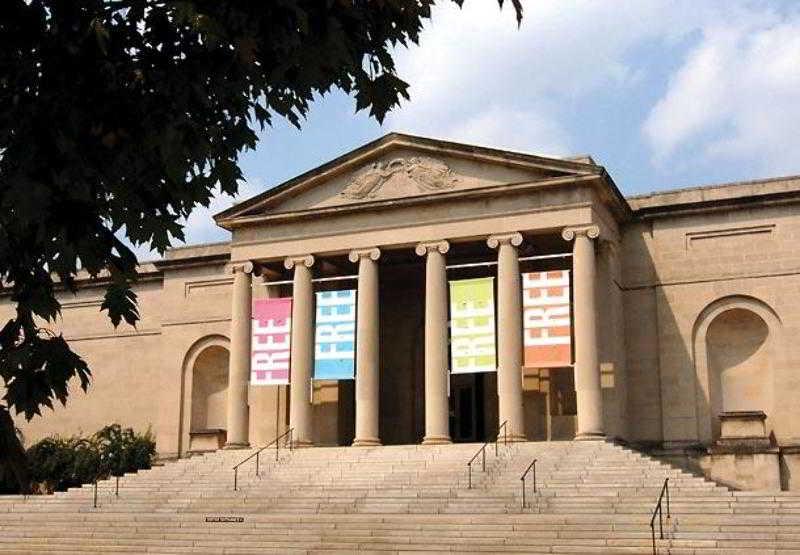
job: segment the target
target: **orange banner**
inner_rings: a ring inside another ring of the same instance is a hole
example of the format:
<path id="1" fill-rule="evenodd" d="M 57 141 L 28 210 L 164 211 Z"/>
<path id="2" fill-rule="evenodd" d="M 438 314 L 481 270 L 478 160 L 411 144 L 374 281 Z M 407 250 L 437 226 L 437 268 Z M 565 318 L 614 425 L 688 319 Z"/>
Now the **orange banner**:
<path id="1" fill-rule="evenodd" d="M 524 363 L 525 367 L 544 368 L 568 366 L 572 363 L 571 338 L 570 274 L 568 270 L 523 273 L 523 317 L 524 339 Z"/>

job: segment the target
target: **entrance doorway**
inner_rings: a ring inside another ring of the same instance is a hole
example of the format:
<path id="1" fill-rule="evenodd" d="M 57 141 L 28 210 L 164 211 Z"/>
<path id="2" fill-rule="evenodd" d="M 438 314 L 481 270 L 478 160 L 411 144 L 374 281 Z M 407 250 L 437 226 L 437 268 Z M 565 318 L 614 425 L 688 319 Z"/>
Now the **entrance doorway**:
<path id="1" fill-rule="evenodd" d="M 548 397 L 549 411 L 549 427 L 548 440 L 571 440 L 575 438 L 577 418 L 577 407 L 573 368 L 556 368 L 549 370 L 549 393 Z"/>
<path id="2" fill-rule="evenodd" d="M 559 368 L 525 368 L 523 381 L 525 426 L 528 439 L 536 441 L 561 440 L 572 440 L 575 436 L 577 417 L 577 408 L 573 369 L 569 366 Z"/>
<path id="3" fill-rule="evenodd" d="M 497 416 L 496 373 L 473 373 L 471 374 L 451 374 L 450 379 L 449 414 L 449 425 L 451 439 L 455 442 L 483 442 L 494 438 L 496 434 Z"/>

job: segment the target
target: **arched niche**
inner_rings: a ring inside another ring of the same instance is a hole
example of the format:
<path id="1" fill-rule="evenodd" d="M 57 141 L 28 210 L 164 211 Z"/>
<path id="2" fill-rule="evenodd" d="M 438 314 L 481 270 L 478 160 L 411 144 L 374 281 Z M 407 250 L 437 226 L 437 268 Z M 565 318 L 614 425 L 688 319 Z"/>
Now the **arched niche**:
<path id="1" fill-rule="evenodd" d="M 190 444 L 190 432 L 211 429 L 226 429 L 227 397 L 229 355 L 229 339 L 221 335 L 210 335 L 197 340 L 190 348 L 185 356 L 182 371 L 180 452 L 182 456 L 188 452 Z"/>
<path id="2" fill-rule="evenodd" d="M 200 352 L 192 368 L 192 389 L 190 430 L 219 429 L 226 429 L 226 412 L 228 381 L 228 363 L 229 357 L 228 350 L 222 346 L 212 345 Z"/>
<path id="3" fill-rule="evenodd" d="M 782 329 L 781 322 L 774 310 L 765 303 L 755 298 L 746 296 L 731 296 L 716 300 L 703 310 L 697 320 L 694 331 L 693 345 L 697 384 L 696 404 L 697 412 L 698 438 L 705 443 L 711 443 L 719 437 L 720 429 L 718 414 L 724 411 L 762 410 L 768 415 L 767 425 L 770 429 L 769 416 L 775 417 L 775 369 L 782 343 Z"/>

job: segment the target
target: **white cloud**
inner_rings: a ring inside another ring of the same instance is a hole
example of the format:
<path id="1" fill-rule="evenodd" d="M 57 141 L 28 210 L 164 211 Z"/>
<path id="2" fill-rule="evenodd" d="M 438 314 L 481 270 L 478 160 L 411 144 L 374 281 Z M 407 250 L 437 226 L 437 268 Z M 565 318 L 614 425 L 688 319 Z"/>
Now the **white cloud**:
<path id="1" fill-rule="evenodd" d="M 447 139 L 468 143 L 483 144 L 498 148 L 522 151 L 527 151 L 534 145 L 537 154 L 559 156 L 569 154 L 568 139 L 562 128 L 553 119 L 534 109 L 528 110 L 516 110 L 498 106 L 490 106 L 485 109 L 462 121 L 454 123 L 452 127 L 438 134 L 437 138 Z"/>
<path id="2" fill-rule="evenodd" d="M 215 214 L 222 211 L 236 203 L 240 202 L 258 194 L 266 188 L 260 178 L 249 178 L 240 185 L 238 193 L 236 197 L 218 194 L 213 198 L 208 207 L 199 207 L 194 210 L 184 224 L 184 232 L 186 236 L 186 244 L 192 244 L 228 240 L 230 236 L 229 232 L 218 227 L 213 218 Z"/>
<path id="3" fill-rule="evenodd" d="M 796 171 L 800 152 L 797 130 L 800 126 L 800 16 L 797 12 L 784 15 L 765 9 L 759 11 L 741 9 L 726 18 L 718 20 L 702 29 L 702 38 L 670 81 L 667 91 L 654 107 L 643 126 L 645 136 L 652 147 L 656 161 L 662 164 L 679 157 L 694 157 L 711 162 L 734 161 L 751 163 L 761 172 L 777 174 Z"/>
<path id="4" fill-rule="evenodd" d="M 649 39 L 672 40 L 692 30 L 691 21 L 702 12 L 683 0 L 640 0 L 626 4 L 623 10 L 617 2 L 583 0 L 569 3 L 558 0 L 539 0 L 527 3 L 523 25 L 519 30 L 509 9 L 499 14 L 496 1 L 469 1 L 461 11 L 450 1 L 436 6 L 431 24 L 423 31 L 421 47 L 398 51 L 399 74 L 411 84 L 411 100 L 388 117 L 388 125 L 394 129 L 413 133 L 554 154 L 564 154 L 573 147 L 573 138 L 565 126 L 565 120 L 577 101 L 587 99 L 600 88 L 625 90 L 642 78 L 642 69 L 628 60 L 629 50 Z"/>
<path id="5" fill-rule="evenodd" d="M 211 201 L 208 207 L 198 206 L 184 223 L 185 244 L 190 245 L 202 243 L 230 240 L 230 233 L 216 225 L 213 216 L 236 203 L 243 201 L 264 191 L 265 187 L 261 178 L 249 178 L 240 185 L 238 194 L 234 197 L 217 193 Z M 157 252 L 150 250 L 149 246 L 143 246 L 132 248 L 140 261 L 153 260 L 160 258 Z M 180 246 L 181 243 L 177 242 L 172 246 Z"/>

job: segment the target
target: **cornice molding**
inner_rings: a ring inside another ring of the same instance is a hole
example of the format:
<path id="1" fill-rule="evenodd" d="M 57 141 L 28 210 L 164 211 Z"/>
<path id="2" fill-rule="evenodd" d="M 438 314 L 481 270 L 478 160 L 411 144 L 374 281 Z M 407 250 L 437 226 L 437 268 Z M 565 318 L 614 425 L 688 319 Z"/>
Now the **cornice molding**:
<path id="1" fill-rule="evenodd" d="M 471 200 L 501 194 L 549 189 L 567 184 L 596 186 L 602 176 L 594 174 L 575 176 L 567 176 L 541 180 L 519 182 L 466 189 L 411 196 L 406 198 L 377 199 L 366 202 L 354 203 L 290 211 L 238 216 L 218 223 L 227 229 L 232 229 L 249 225 L 270 222 L 282 222 L 367 211 L 393 209 L 446 202 L 451 202 L 455 199 Z"/>
<path id="2" fill-rule="evenodd" d="M 522 168 L 534 168 L 571 177 L 594 176 L 602 175 L 604 169 L 598 165 L 575 161 L 502 150 L 396 133 L 391 133 L 382 137 L 285 182 L 261 194 L 246 200 L 214 216 L 218 224 L 228 229 L 238 224 L 238 220 L 273 203 L 314 186 L 321 181 L 329 180 L 341 174 L 363 166 L 393 150 L 406 148 L 417 152 L 424 156 L 448 156 L 511 167 Z"/>

